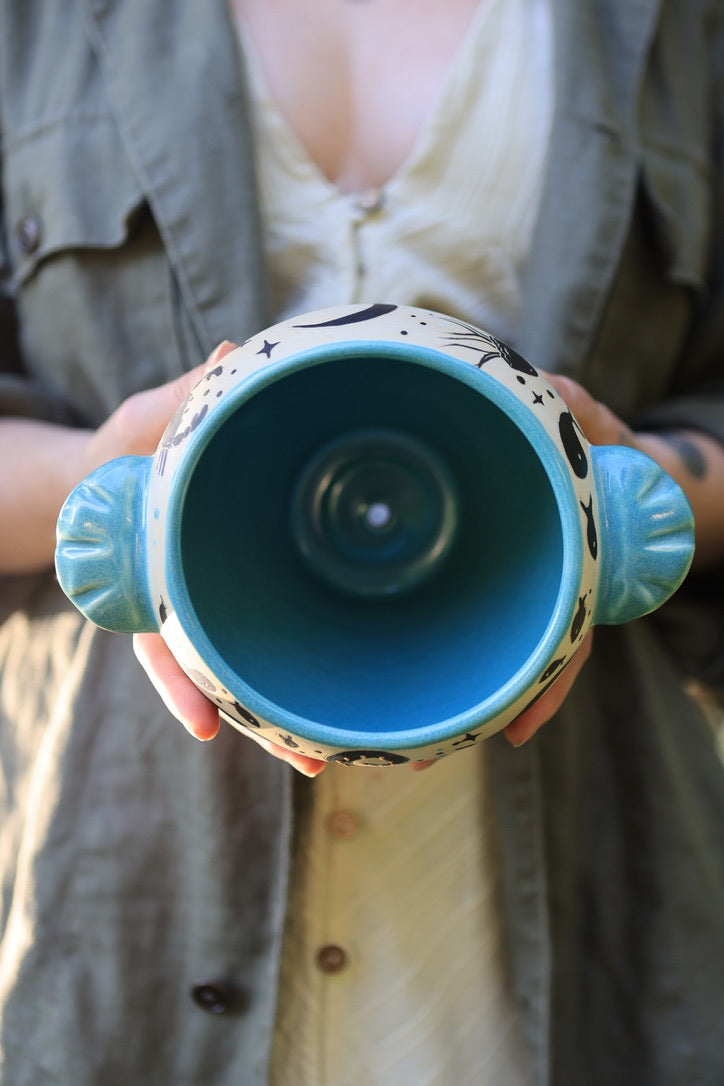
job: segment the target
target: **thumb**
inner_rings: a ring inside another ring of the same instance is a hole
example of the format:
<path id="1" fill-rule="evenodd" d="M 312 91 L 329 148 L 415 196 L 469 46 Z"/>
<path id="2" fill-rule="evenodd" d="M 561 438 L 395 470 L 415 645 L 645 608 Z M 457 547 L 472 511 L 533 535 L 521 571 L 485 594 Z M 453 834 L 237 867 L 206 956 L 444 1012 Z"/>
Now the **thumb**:
<path id="1" fill-rule="evenodd" d="M 119 451 L 138 455 L 152 455 L 169 421 L 204 374 L 236 346 L 232 342 L 225 341 L 217 346 L 205 362 L 166 384 L 134 394 L 122 403 L 106 424 L 109 431 L 108 440 Z"/>
<path id="2" fill-rule="evenodd" d="M 149 395 L 156 391 L 160 397 L 158 405 L 153 409 L 158 410 L 169 408 L 163 427 L 164 428 L 176 409 L 186 398 L 201 378 L 229 353 L 236 348 L 236 344 L 225 339 L 217 345 L 205 361 L 174 380 L 154 390 L 149 390 Z"/>

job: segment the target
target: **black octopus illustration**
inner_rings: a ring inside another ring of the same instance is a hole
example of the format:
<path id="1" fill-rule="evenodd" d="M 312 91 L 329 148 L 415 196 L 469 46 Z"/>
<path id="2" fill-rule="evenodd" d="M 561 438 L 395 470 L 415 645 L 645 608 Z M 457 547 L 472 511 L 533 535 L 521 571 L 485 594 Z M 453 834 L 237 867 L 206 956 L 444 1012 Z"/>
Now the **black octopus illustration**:
<path id="1" fill-rule="evenodd" d="M 474 326 L 462 321 L 450 318 L 449 323 L 462 329 L 462 333 L 451 335 L 448 339 L 448 345 L 483 352 L 476 366 L 481 368 L 489 362 L 499 357 L 513 370 L 531 377 L 539 377 L 538 371 L 521 356 L 506 344 L 495 337 L 478 329 Z"/>

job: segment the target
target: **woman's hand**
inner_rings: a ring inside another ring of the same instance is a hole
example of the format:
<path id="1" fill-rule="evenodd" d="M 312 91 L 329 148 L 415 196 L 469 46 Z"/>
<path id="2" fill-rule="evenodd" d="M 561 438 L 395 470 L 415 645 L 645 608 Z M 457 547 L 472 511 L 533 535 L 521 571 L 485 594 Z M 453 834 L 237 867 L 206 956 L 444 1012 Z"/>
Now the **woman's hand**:
<path id="1" fill-rule="evenodd" d="M 171 417 L 206 371 L 236 347 L 234 343 L 225 341 L 218 345 L 205 362 L 174 380 L 160 386 L 134 394 L 126 399 L 96 431 L 92 432 L 86 441 L 82 456 L 82 478 L 99 466 L 114 458 L 124 455 L 152 455 L 156 448 Z"/>
<path id="2" fill-rule="evenodd" d="M 87 471 L 122 452 L 148 456 L 153 453 L 170 418 L 206 370 L 235 348 L 233 343 L 225 342 L 219 345 L 204 364 L 175 381 L 129 398 L 92 437 L 86 449 Z M 221 727 L 218 709 L 188 678 L 174 658 L 160 634 L 142 633 L 134 635 L 133 642 L 135 654 L 169 711 L 196 738 L 202 741 L 212 739 Z M 314 776 L 323 769 L 326 763 L 274 746 L 261 737 L 251 736 L 260 745 L 276 757 L 291 764 L 307 776 Z"/>
<path id="3" fill-rule="evenodd" d="M 96 432 L 29 419 L 9 417 L 0 419 L 0 464 L 13 467 L 0 474 L 0 522 L 4 529 L 0 534 L 0 573 L 17 574 L 41 571 L 52 568 L 57 520 L 62 505 L 70 491 L 98 466 L 114 458 L 128 454 L 150 455 L 155 449 L 171 416 L 206 369 L 233 348 L 233 344 L 222 343 L 207 362 L 179 378 L 164 385 L 130 396 Z"/>
<path id="4" fill-rule="evenodd" d="M 134 635 L 133 641 L 135 654 L 168 709 L 184 726 L 191 735 L 202 741 L 213 739 L 220 729 L 220 717 L 217 708 L 188 678 L 179 666 L 160 634 L 144 633 Z M 271 744 L 262 737 L 250 734 L 250 737 L 275 757 L 288 763 L 307 776 L 314 777 L 326 766 L 325 762 Z"/>
<path id="5" fill-rule="evenodd" d="M 652 434 L 633 431 L 604 404 L 596 400 L 581 386 L 570 378 L 548 374 L 547 378 L 564 400 L 581 427 L 588 441 L 594 445 L 625 445 L 645 453 L 661 465 L 681 487 L 691 503 L 696 523 L 696 544 L 695 569 L 714 564 L 724 558 L 724 450 L 719 442 L 707 435 L 691 431 L 668 434 Z M 592 629 L 559 679 L 534 705 L 505 728 L 505 735 L 516 747 L 531 738 L 561 707 L 592 651 L 593 635 Z"/>
<path id="6" fill-rule="evenodd" d="M 208 740 L 215 736 L 220 726 L 218 710 L 191 682 L 183 673 L 160 636 L 155 634 L 138 634 L 133 638 L 136 655 L 171 713 L 199 740 Z M 665 439 L 636 434 L 609 409 L 569 378 L 549 374 L 549 380 L 563 398 L 592 444 L 621 444 L 647 452 L 660 462 L 676 478 L 677 463 L 672 463 L 672 446 Z M 126 402 L 95 437 L 94 455 L 109 442 L 114 448 L 119 444 L 118 433 L 134 435 L 138 450 L 147 453 L 155 447 L 167 420 L 198 377 L 189 374 L 188 383 L 165 387 L 163 404 L 157 389 Z M 505 733 L 510 742 L 519 746 L 533 736 L 561 707 L 592 651 L 593 631 L 589 631 L 577 652 L 561 676 L 537 702 L 507 726 Z M 272 745 L 256 737 L 252 737 L 272 754 L 309 776 L 317 776 L 326 763 Z M 724 453 L 716 442 L 698 435 L 687 436 L 698 450 L 703 442 L 701 455 L 712 459 L 714 477 L 724 479 Z M 223 357 L 233 346 L 224 344 L 215 352 L 210 361 Z M 679 464 L 679 482 L 684 485 L 685 465 Z M 413 767 L 421 770 L 433 762 L 420 762 Z M 724 549 L 724 529 L 723 525 L 718 541 Z M 132 444 L 129 436 L 124 443 Z"/>
<path id="7" fill-rule="evenodd" d="M 639 450 L 652 458 L 678 483 L 690 502 L 695 518 L 696 546 L 693 568 L 699 570 L 716 565 L 724 559 L 724 447 L 717 439 L 701 432 L 690 430 L 654 433 L 634 431 L 619 419 L 608 407 L 596 400 L 581 386 L 571 379 L 549 374 L 548 379 L 565 401 L 582 428 L 589 442 L 595 445 L 623 445 Z"/>
<path id="8" fill-rule="evenodd" d="M 596 400 L 581 386 L 569 378 L 547 374 L 546 377 L 566 403 L 591 444 L 604 445 L 618 444 L 635 447 L 634 433 L 605 405 Z M 514 746 L 520 746 L 534 735 L 562 706 L 591 653 L 593 645 L 593 630 L 589 630 L 578 650 L 556 682 L 528 709 L 509 724 L 503 732 Z"/>
<path id="9" fill-rule="evenodd" d="M 594 632 L 591 628 L 585 636 L 579 648 L 555 683 L 530 707 L 505 727 L 504 733 L 510 742 L 517 747 L 528 741 L 543 725 L 549 721 L 562 706 L 580 673 L 592 652 Z"/>

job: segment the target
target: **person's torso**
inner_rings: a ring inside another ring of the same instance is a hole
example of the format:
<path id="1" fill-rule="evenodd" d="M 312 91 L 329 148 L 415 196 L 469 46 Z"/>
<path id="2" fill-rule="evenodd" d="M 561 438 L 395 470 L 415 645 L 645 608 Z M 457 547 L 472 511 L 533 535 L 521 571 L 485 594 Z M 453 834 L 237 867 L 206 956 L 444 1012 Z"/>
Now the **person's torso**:
<path id="1" fill-rule="evenodd" d="M 251 41 L 272 94 L 281 112 L 324 176 L 347 192 L 383 185 L 397 171 L 413 147 L 438 98 L 479 4 L 478 0 L 426 0 L 391 0 L 381 5 L 342 0 L 318 0 L 302 5 L 288 0 L 270 5 L 262 0 L 231 0 L 230 7 Z"/>

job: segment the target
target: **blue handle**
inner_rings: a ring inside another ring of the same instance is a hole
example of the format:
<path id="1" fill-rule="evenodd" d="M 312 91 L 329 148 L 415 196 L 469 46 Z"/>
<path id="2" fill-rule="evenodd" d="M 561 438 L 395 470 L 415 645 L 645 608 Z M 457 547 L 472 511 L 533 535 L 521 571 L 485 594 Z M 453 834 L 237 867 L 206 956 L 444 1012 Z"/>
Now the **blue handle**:
<path id="1" fill-rule="evenodd" d="M 71 492 L 60 513 L 57 525 L 56 570 L 62 589 L 80 611 L 98 626 L 118 632 L 128 633 L 158 630 L 158 625 L 149 591 L 145 541 L 145 506 L 147 485 L 152 462 L 150 457 L 127 456 L 108 462 L 92 473 Z"/>
<path id="2" fill-rule="evenodd" d="M 620 446 L 592 446 L 591 451 L 600 510 L 601 542 L 599 588 L 593 616 L 593 624 L 619 624 L 638 618 L 654 610 L 666 601 L 682 583 L 690 567 L 694 549 L 694 518 L 689 502 L 678 484 L 656 463 L 643 453 Z"/>

